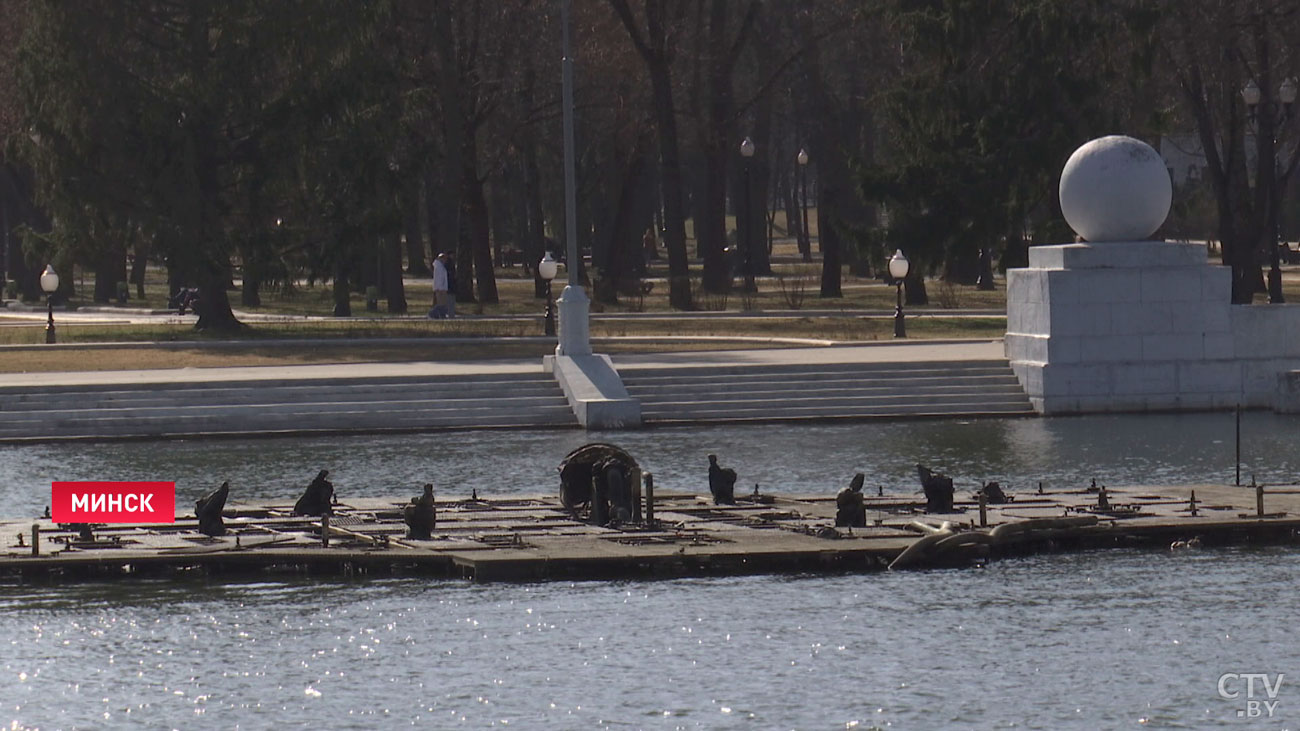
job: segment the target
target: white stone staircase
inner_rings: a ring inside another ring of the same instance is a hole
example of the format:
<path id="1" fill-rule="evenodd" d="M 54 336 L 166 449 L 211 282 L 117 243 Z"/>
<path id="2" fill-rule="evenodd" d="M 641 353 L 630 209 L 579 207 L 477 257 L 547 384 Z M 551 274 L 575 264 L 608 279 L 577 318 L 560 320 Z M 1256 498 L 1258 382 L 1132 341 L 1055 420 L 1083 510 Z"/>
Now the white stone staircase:
<path id="1" fill-rule="evenodd" d="M 371 431 L 411 431 L 458 428 L 577 426 L 575 417 L 557 382 L 547 373 L 529 374 L 496 374 L 426 377 L 290 379 L 97 386 L 12 386 L 0 388 L 0 442 L 66 438 L 147 438 L 226 434 L 323 433 Z"/>
<path id="2" fill-rule="evenodd" d="M 644 423 L 766 422 L 792 420 L 866 419 L 885 417 L 991 416 L 1034 415 L 1031 404 L 1006 361 L 946 361 L 869 364 L 826 363 L 675 368 L 619 368 L 628 393 L 640 401 Z"/>

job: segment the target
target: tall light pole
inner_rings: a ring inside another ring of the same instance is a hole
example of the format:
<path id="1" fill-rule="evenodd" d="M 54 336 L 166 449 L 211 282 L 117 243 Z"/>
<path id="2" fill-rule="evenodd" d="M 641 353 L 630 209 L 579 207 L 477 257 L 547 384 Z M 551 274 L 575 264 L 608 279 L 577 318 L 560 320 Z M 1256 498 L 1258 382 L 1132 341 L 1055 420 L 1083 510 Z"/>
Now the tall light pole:
<path id="1" fill-rule="evenodd" d="M 743 162 L 743 207 L 744 257 L 743 261 L 744 269 L 744 292 L 756 292 L 756 285 L 753 270 L 752 254 L 753 250 L 751 184 L 750 162 L 755 152 L 755 146 L 751 138 L 746 136 L 739 147 Z"/>
<path id="2" fill-rule="evenodd" d="M 46 344 L 56 344 L 56 333 L 52 310 L 52 298 L 59 285 L 59 277 L 51 265 L 48 265 L 39 278 L 40 287 L 47 295 L 48 318 L 46 331 Z"/>
<path id="3" fill-rule="evenodd" d="M 570 41 L 570 26 L 571 0 L 563 0 L 561 7 L 561 19 L 563 30 L 562 89 L 563 147 L 565 189 L 566 259 L 569 280 L 559 299 L 560 317 L 560 335 L 556 350 L 556 355 L 591 355 L 589 332 L 589 300 L 579 282 L 580 256 L 577 243 L 575 149 L 574 141 L 573 62 Z"/>
<path id="4" fill-rule="evenodd" d="M 802 261 L 811 262 L 811 237 L 808 218 L 807 203 L 806 167 L 810 158 L 805 149 L 800 149 L 796 158 L 798 164 L 800 193 L 800 219 L 801 230 L 799 245 Z"/>
<path id="5" fill-rule="evenodd" d="M 551 256 L 550 252 L 546 252 L 543 258 L 538 265 L 538 274 L 546 283 L 546 302 L 544 334 L 548 336 L 556 335 L 554 302 L 552 296 L 552 281 L 558 273 L 558 264 Z"/>
<path id="6" fill-rule="evenodd" d="M 902 285 L 910 269 L 910 263 L 899 248 L 888 262 L 888 269 L 890 276 L 894 279 L 897 291 L 896 309 L 894 315 L 894 338 L 906 338 L 903 308 Z"/>
<path id="7" fill-rule="evenodd" d="M 1263 92 L 1253 78 L 1240 92 L 1249 112 L 1249 116 L 1255 127 L 1257 154 L 1257 181 L 1267 208 L 1267 221 L 1270 268 L 1268 278 L 1269 303 L 1283 303 L 1279 242 L 1279 212 L 1282 202 L 1282 187 L 1278 180 L 1276 155 L 1277 127 L 1284 125 L 1289 121 L 1297 93 L 1296 80 L 1289 78 L 1282 82 L 1277 91 L 1277 101 L 1281 102 L 1280 106 L 1274 101 L 1264 101 Z"/>

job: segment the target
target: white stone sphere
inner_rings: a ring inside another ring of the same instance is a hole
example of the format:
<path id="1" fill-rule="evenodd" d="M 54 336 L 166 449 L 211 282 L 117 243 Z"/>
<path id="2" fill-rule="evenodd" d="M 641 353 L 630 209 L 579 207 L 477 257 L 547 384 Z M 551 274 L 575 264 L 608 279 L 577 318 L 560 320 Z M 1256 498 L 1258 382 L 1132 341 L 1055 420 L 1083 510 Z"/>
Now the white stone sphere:
<path id="1" fill-rule="evenodd" d="M 1062 212 L 1069 226 L 1087 242 L 1139 241 L 1148 239 L 1165 221 L 1171 205 L 1172 191 L 1170 176 L 1160 155 L 1148 144 L 1129 136 L 1113 135 L 1095 139 L 1079 147 L 1068 160 L 1061 174 L 1059 195 Z"/>

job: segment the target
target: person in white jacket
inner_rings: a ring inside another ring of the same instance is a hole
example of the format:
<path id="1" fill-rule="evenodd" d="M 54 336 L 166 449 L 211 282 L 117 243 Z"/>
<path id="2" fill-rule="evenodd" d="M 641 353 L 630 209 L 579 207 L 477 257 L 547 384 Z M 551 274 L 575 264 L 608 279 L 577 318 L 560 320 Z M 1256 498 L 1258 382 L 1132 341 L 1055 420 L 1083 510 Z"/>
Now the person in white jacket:
<path id="1" fill-rule="evenodd" d="M 449 283 L 446 262 L 448 258 L 448 254 L 444 252 L 437 255 L 434 261 L 433 268 L 434 305 L 429 314 L 430 318 L 439 319 L 447 318 L 449 314 Z"/>

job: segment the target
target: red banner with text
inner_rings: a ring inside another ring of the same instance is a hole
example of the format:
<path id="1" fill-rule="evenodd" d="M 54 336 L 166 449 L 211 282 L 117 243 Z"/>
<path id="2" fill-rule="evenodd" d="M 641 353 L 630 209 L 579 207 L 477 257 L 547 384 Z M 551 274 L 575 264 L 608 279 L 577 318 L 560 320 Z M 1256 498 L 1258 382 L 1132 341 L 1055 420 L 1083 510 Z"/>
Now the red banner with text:
<path id="1" fill-rule="evenodd" d="M 126 482 L 86 481 L 82 482 L 52 482 L 51 517 L 55 523 L 175 523 L 175 482 Z"/>

